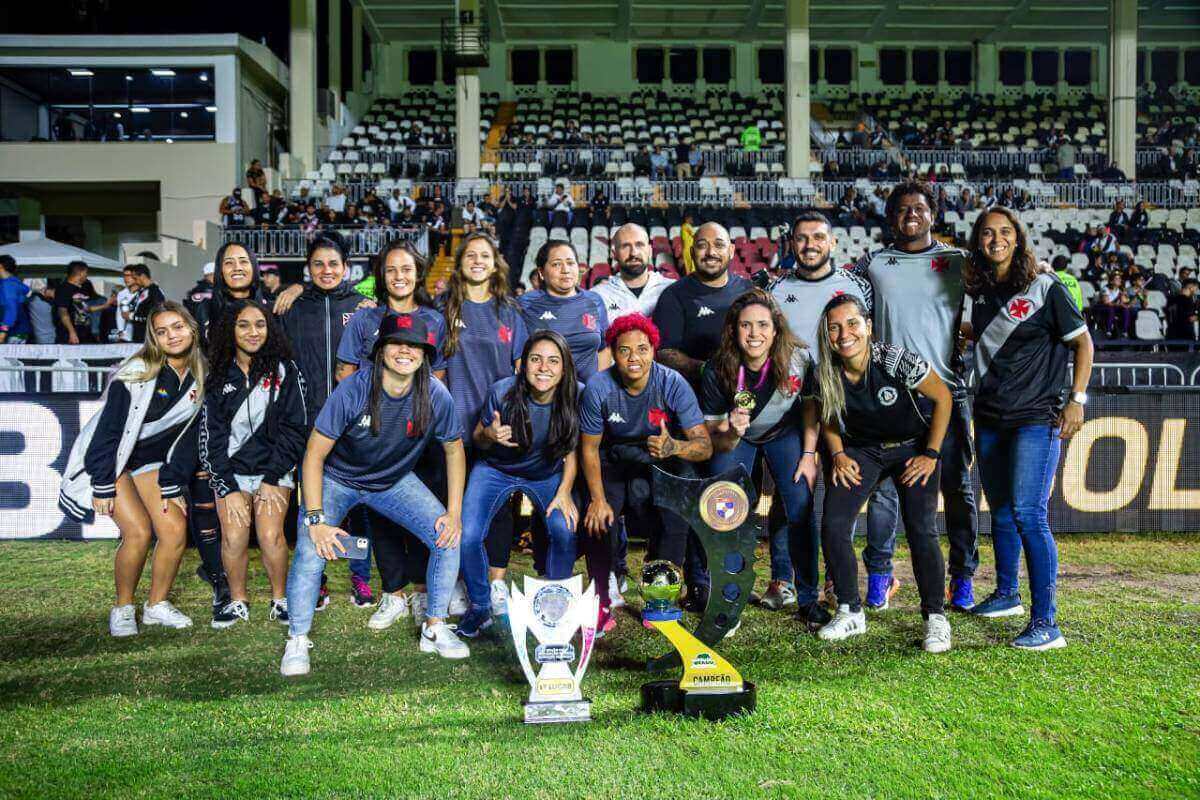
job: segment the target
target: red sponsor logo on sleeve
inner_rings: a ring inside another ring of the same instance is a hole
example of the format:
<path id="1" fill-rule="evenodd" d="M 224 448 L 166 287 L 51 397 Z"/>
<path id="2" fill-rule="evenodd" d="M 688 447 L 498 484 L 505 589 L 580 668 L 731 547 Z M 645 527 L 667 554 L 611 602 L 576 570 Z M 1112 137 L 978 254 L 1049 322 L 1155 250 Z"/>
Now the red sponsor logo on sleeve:
<path id="1" fill-rule="evenodd" d="M 658 408 L 651 408 L 648 412 L 648 420 L 650 424 L 656 428 L 663 424 L 668 422 L 669 416 L 667 412 Z"/>

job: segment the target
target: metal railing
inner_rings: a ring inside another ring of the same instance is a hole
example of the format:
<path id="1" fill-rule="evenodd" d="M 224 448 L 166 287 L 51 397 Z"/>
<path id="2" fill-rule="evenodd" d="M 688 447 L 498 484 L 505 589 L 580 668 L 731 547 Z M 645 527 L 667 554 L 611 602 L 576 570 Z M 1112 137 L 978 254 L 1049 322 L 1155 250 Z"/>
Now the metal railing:
<path id="1" fill-rule="evenodd" d="M 1196 371 L 1189 382 L 1180 366 L 1165 363 L 1109 362 L 1094 363 L 1090 383 L 1102 387 L 1124 387 L 1135 388 L 1196 386 Z"/>
<path id="2" fill-rule="evenodd" d="M 236 243 L 245 246 L 261 258 L 281 258 L 304 257 L 309 243 L 317 232 L 290 229 L 223 228 L 221 236 L 222 243 Z M 371 256 L 378 252 L 384 244 L 398 240 L 408 241 L 423 257 L 428 255 L 428 230 L 423 227 L 383 228 L 339 228 L 332 229 L 344 240 L 351 256 Z"/>

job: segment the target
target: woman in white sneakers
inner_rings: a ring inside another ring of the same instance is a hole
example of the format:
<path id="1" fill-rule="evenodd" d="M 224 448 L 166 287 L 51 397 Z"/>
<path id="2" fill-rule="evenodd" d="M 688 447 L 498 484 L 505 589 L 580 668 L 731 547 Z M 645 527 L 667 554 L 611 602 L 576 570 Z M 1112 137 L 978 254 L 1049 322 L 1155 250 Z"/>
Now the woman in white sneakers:
<path id="1" fill-rule="evenodd" d="M 303 513 L 298 530 L 297 545 L 287 583 L 290 638 L 281 662 L 282 675 L 304 675 L 310 670 L 309 635 L 325 563 L 347 553 L 345 532 L 334 526 L 355 506 L 363 503 L 421 539 L 431 552 L 426 577 L 429 595 L 428 608 L 420 636 L 421 652 L 434 652 L 446 658 L 467 658 L 469 649 L 446 624 L 450 595 L 458 573 L 462 507 L 466 470 L 461 427 L 449 390 L 430 373 L 434 352 L 424 320 L 414 315 L 387 315 L 381 323 L 371 369 L 360 369 L 337 385 L 317 417 L 302 463 Z M 423 450 L 436 440 L 444 450 L 447 467 L 448 501 L 445 506 L 413 471 Z"/>
<path id="2" fill-rule="evenodd" d="M 138 634 L 134 598 L 153 537 L 157 539 L 153 561 L 150 591 L 143 607 L 142 624 L 186 629 L 193 622 L 167 599 L 185 549 L 187 531 L 183 490 L 195 469 L 195 418 L 201 406 L 207 364 L 199 346 L 199 328 L 193 317 L 180 305 L 167 300 L 149 314 L 145 346 L 119 367 L 106 390 L 102 410 L 85 425 L 72 447 L 59 498 L 59 506 L 73 519 L 91 523 L 96 515 L 112 516 L 122 538 L 115 559 L 116 600 L 109 617 L 110 634 L 119 638 Z"/>
<path id="3" fill-rule="evenodd" d="M 866 621 L 860 599 L 856 560 L 852 545 L 853 521 L 879 483 L 890 476 L 895 482 L 925 623 L 922 647 L 926 652 L 945 652 L 951 648 L 951 629 L 944 612 L 945 567 L 936 529 L 940 451 L 950 419 L 953 401 L 948 388 L 922 357 L 897 346 L 872 340 L 872 322 L 863 302 L 851 294 L 838 295 L 826 305 L 818 324 L 819 362 L 813 386 L 828 449 L 822 524 L 822 547 L 838 601 L 836 616 L 817 632 L 821 639 L 835 641 L 866 632 Z"/>
<path id="4" fill-rule="evenodd" d="M 286 583 L 288 551 L 283 525 L 294 485 L 294 471 L 304 451 L 308 428 L 304 397 L 304 382 L 282 329 L 271 313 L 251 300 L 236 300 L 209 330 L 210 377 L 199 427 L 199 455 L 215 497 L 222 535 L 221 555 L 231 597 L 213 616 L 212 628 L 223 629 L 249 619 L 247 580 L 249 535 L 253 523 L 272 594 L 270 618 L 287 624 Z"/>

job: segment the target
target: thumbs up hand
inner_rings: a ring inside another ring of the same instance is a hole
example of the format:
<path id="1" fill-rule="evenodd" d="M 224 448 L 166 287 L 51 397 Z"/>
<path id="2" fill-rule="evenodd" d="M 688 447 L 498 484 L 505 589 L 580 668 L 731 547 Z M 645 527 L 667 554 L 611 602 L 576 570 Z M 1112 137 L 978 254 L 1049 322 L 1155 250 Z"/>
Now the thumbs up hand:
<path id="1" fill-rule="evenodd" d="M 647 442 L 648 453 L 655 459 L 667 459 L 674 455 L 678 448 L 677 442 L 670 435 L 665 421 L 660 421 L 660 433 L 648 437 Z"/>
<path id="2" fill-rule="evenodd" d="M 514 448 L 520 446 L 512 440 L 512 430 L 511 426 L 502 424 L 500 415 L 498 411 L 494 411 L 491 423 L 484 429 L 487 436 L 491 441 L 499 445 L 506 447 Z"/>

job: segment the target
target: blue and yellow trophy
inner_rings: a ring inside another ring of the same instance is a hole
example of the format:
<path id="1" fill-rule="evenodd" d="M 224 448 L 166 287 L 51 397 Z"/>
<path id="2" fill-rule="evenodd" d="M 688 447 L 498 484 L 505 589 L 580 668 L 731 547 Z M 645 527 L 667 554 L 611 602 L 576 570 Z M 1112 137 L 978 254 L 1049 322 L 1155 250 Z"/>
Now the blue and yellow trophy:
<path id="1" fill-rule="evenodd" d="M 752 712 L 756 706 L 756 688 L 712 647 L 736 627 L 754 582 L 753 562 L 759 524 L 755 515 L 750 515 L 752 488 L 749 476 L 742 467 L 707 480 L 688 480 L 662 472 L 655 475 L 656 504 L 688 521 L 704 548 L 714 581 L 708 604 L 694 634 L 681 625 L 682 612 L 677 603 L 682 587 L 680 568 L 668 561 L 651 561 L 644 566 L 640 588 L 645 602 L 643 621 L 666 637 L 676 651 L 649 662 L 647 667 L 654 672 L 682 663 L 683 675 L 679 681 L 667 680 L 643 684 L 641 692 L 643 711 L 672 711 L 714 720 L 734 714 Z"/>

